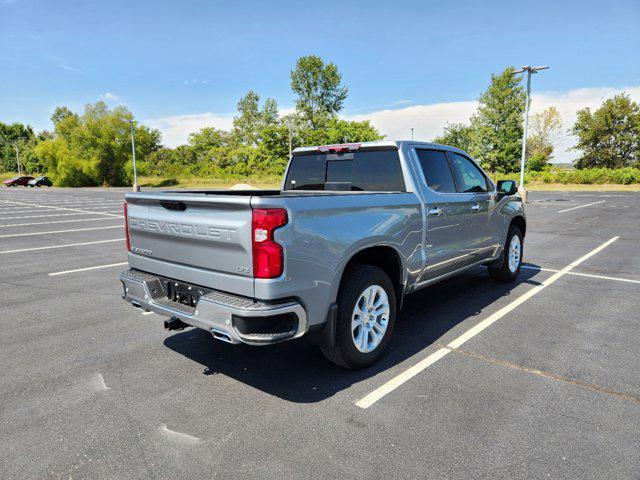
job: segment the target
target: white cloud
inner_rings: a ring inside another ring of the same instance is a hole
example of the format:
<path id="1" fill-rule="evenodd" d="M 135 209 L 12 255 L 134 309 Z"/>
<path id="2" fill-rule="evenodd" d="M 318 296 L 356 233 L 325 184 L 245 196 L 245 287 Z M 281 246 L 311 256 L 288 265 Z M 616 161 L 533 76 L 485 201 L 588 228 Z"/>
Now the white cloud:
<path id="1" fill-rule="evenodd" d="M 394 140 L 410 138 L 410 128 L 414 128 L 414 139 L 429 141 L 442 133 L 444 126 L 448 123 L 466 123 L 477 108 L 477 100 L 409 106 L 403 108 L 375 110 L 368 113 L 342 116 L 349 120 L 368 120 L 389 139 Z M 530 116 L 550 106 L 555 106 L 561 113 L 564 131 L 569 130 L 575 121 L 577 110 L 585 107 L 598 108 L 602 101 L 624 91 L 636 102 L 640 102 L 640 86 L 624 88 L 583 88 L 571 90 L 567 92 L 533 92 Z M 172 147 L 185 143 L 189 134 L 209 126 L 227 130 L 232 127 L 233 114 L 221 114 L 207 113 L 151 119 L 146 122 L 149 126 L 159 129 L 162 133 L 165 145 Z M 566 150 L 575 144 L 575 139 L 567 133 L 556 141 L 554 156 L 556 162 L 568 162 L 575 158 L 578 153 Z M 279 110 L 281 116 L 295 112 L 295 108 L 284 108 Z M 404 99 L 393 104 L 403 104 Z"/>
<path id="2" fill-rule="evenodd" d="M 346 119 L 359 121 L 368 120 L 385 135 L 387 139 L 397 140 L 410 138 L 410 129 L 414 127 L 414 139 L 419 140 L 430 140 L 436 135 L 441 133 L 445 123 L 456 123 L 467 122 L 471 115 L 477 107 L 477 101 L 459 101 L 461 102 L 440 103 L 428 105 L 417 105 L 401 108 L 379 110 L 363 114 L 351 115 L 345 115 Z"/>
<path id="3" fill-rule="evenodd" d="M 183 82 L 184 84 L 185 85 L 202 84 L 206 84 L 210 81 L 206 79 L 188 79 Z"/>
<path id="4" fill-rule="evenodd" d="M 280 117 L 284 117 L 288 115 L 294 114 L 296 111 L 295 107 L 289 107 L 287 108 L 279 108 L 278 112 Z"/>
<path id="5" fill-rule="evenodd" d="M 50 61 L 56 64 L 57 67 L 62 69 L 83 75 L 85 75 L 85 72 L 69 64 L 65 59 L 52 55 L 45 55 L 44 57 Z"/>
<path id="6" fill-rule="evenodd" d="M 120 100 L 120 96 L 114 93 L 110 92 L 106 92 L 100 96 L 103 100 L 108 101 L 114 102 Z"/>
<path id="7" fill-rule="evenodd" d="M 213 127 L 224 130 L 231 130 L 233 123 L 233 114 L 208 113 L 182 115 L 149 119 L 145 121 L 145 124 L 152 128 L 158 129 L 162 134 L 163 142 L 166 147 L 175 147 L 186 142 L 190 133 L 196 132 L 201 129 L 207 127 Z M 294 107 L 280 108 L 278 114 L 282 117 L 296 112 Z"/>
<path id="8" fill-rule="evenodd" d="M 150 119 L 144 122 L 150 127 L 158 129 L 162 133 L 163 143 L 169 147 L 174 147 L 185 143 L 190 133 L 196 132 L 205 127 L 214 127 L 219 129 L 228 130 L 232 127 L 233 115 L 216 114 L 208 112 L 200 114 L 184 115 Z"/>
<path id="9" fill-rule="evenodd" d="M 364 114 L 344 116 L 350 120 L 368 120 L 385 135 L 387 139 L 406 139 L 410 137 L 410 128 L 414 128 L 414 139 L 428 141 L 441 134 L 446 123 L 466 123 L 477 108 L 477 101 L 461 101 L 426 105 L 417 105 L 404 108 L 379 110 Z M 562 92 L 533 92 L 530 115 L 534 114 L 550 106 L 556 106 L 562 116 L 564 131 L 569 130 L 576 120 L 576 111 L 585 107 L 598 108 L 602 101 L 624 91 L 636 102 L 640 102 L 640 86 L 624 88 L 583 88 Z M 575 144 L 575 138 L 567 133 L 556 141 L 554 156 L 555 162 L 568 162 L 576 157 L 577 152 L 566 150 Z"/>
<path id="10" fill-rule="evenodd" d="M 62 69 L 70 71 L 76 73 L 84 75 L 84 73 L 83 71 L 72 66 L 67 64 L 58 64 L 57 66 Z"/>

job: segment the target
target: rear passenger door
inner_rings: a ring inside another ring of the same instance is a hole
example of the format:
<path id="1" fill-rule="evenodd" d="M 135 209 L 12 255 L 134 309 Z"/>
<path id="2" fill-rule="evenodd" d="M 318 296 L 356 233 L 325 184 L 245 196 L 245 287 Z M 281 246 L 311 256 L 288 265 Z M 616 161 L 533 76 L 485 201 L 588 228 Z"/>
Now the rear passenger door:
<path id="1" fill-rule="evenodd" d="M 456 152 L 447 151 L 456 181 L 458 191 L 467 197 L 469 215 L 466 224 L 465 234 L 469 240 L 469 246 L 473 253 L 468 259 L 468 264 L 492 257 L 497 250 L 500 227 L 495 209 L 496 205 L 496 195 L 492 183 L 472 160 Z"/>
<path id="2" fill-rule="evenodd" d="M 420 281 L 428 281 L 464 267 L 469 257 L 473 253 L 469 240 L 468 228 L 466 224 L 470 216 L 469 196 L 457 191 L 452 168 L 444 150 L 415 148 L 415 152 L 423 175 L 421 188 L 426 205 L 426 241 L 425 246 L 426 266 Z"/>

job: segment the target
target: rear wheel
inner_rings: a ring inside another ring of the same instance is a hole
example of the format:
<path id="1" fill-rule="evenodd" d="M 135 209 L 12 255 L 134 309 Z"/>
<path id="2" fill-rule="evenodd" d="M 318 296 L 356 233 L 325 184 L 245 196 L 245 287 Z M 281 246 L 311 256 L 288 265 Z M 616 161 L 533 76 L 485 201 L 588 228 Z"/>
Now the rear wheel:
<path id="1" fill-rule="evenodd" d="M 322 347 L 322 351 L 327 358 L 338 365 L 352 369 L 366 368 L 376 362 L 390 341 L 395 323 L 396 309 L 395 292 L 391 281 L 384 271 L 376 267 L 365 265 L 358 265 L 350 270 L 338 294 L 338 311 L 335 343 L 334 347 Z"/>
<path id="2" fill-rule="evenodd" d="M 497 281 L 506 282 L 510 282 L 516 279 L 520 273 L 523 253 L 523 238 L 520 229 L 516 226 L 512 225 L 509 230 L 501 258 L 498 265 L 489 265 L 488 270 L 491 277 Z"/>

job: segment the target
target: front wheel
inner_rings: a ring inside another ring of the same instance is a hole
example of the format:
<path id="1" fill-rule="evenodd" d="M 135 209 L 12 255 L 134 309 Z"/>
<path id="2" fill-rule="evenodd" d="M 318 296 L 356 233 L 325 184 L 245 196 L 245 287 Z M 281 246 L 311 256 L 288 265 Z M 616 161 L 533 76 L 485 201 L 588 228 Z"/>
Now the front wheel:
<path id="1" fill-rule="evenodd" d="M 504 249 L 501 256 L 496 265 L 489 265 L 488 270 L 491 277 L 495 280 L 502 282 L 510 282 L 516 279 L 520 273 L 523 253 L 523 237 L 520 229 L 516 226 L 512 225 L 509 229 Z"/>
<path id="2" fill-rule="evenodd" d="M 394 287 L 386 273 L 379 268 L 367 265 L 357 265 L 348 272 L 338 294 L 338 311 L 335 343 L 333 347 L 323 347 L 322 351 L 329 360 L 343 367 L 353 369 L 365 368 L 375 363 L 388 345 L 393 331 L 396 313 L 396 303 Z"/>

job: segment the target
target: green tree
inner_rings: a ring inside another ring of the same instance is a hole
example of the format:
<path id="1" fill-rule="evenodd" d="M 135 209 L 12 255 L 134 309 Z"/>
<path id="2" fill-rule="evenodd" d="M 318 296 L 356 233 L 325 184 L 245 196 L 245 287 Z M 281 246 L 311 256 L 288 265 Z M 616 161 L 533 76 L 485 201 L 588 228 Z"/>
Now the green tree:
<path id="1" fill-rule="evenodd" d="M 268 126 L 273 125 L 278 122 L 278 111 L 277 102 L 273 99 L 267 99 L 261 110 L 260 105 L 260 96 L 251 90 L 237 102 L 237 107 L 239 115 L 234 118 L 232 135 L 237 144 L 247 146 L 255 146 L 260 142 L 261 138 L 262 130 Z"/>
<path id="2" fill-rule="evenodd" d="M 355 143 L 380 140 L 384 138 L 368 121 L 349 121 L 336 118 L 333 118 L 327 121 L 325 128 L 318 130 L 311 129 L 301 132 L 306 144 L 314 144 L 312 145 L 325 144 Z"/>
<path id="3" fill-rule="evenodd" d="M 314 55 L 298 58 L 295 69 L 291 71 L 291 87 L 296 97 L 296 108 L 301 114 L 304 120 L 313 128 L 320 127 L 341 110 L 348 93 L 347 87 L 341 85 L 341 76 L 336 65 L 332 63 L 325 64 L 321 58 Z"/>
<path id="4" fill-rule="evenodd" d="M 434 139 L 434 143 L 456 147 L 468 152 L 470 152 L 474 143 L 474 130 L 471 125 L 459 123 L 448 123 L 445 127 L 442 135 Z"/>
<path id="5" fill-rule="evenodd" d="M 32 136 L 29 140 L 21 145 L 20 156 L 22 168 L 25 173 L 32 175 L 45 174 L 46 166 L 43 159 L 36 154 L 36 148 L 39 143 L 52 137 L 51 132 L 43 131 Z"/>
<path id="6" fill-rule="evenodd" d="M 9 172 L 16 172 L 19 156 L 23 171 L 29 173 L 38 173 L 40 169 L 38 164 L 39 160 L 33 155 L 33 149 L 38 140 L 32 127 L 21 123 L 5 124 L 0 121 L 0 171 Z M 30 167 L 36 167 L 33 171 Z"/>
<path id="7" fill-rule="evenodd" d="M 520 77 L 513 74 L 513 69 L 511 66 L 498 75 L 492 75 L 490 87 L 480 96 L 478 110 L 471 119 L 471 127 L 474 133 L 471 154 L 478 158 L 489 171 L 505 173 L 518 171 L 523 130 L 522 122 L 525 105 L 525 94 L 520 84 Z"/>
<path id="8" fill-rule="evenodd" d="M 270 125 L 263 130 L 261 143 L 256 150 L 256 154 L 252 161 L 252 166 L 259 171 L 274 175 L 278 175 L 284 172 L 288 160 L 289 146 L 289 127 L 283 122 L 276 125 Z M 295 148 L 296 144 L 292 138 L 292 147 Z"/>
<path id="9" fill-rule="evenodd" d="M 206 127 L 198 131 L 189 135 L 188 144 L 193 150 L 196 157 L 200 159 L 205 157 L 212 148 L 220 147 L 228 145 L 230 142 L 230 135 L 228 132 L 211 127 Z"/>
<path id="10" fill-rule="evenodd" d="M 530 171 L 540 171 L 545 170 L 548 166 L 552 156 L 554 148 L 553 143 L 562 133 L 562 122 L 560 114 L 556 108 L 552 106 L 532 116 L 530 123 L 530 134 L 527 140 L 527 151 L 526 168 Z"/>
<path id="11" fill-rule="evenodd" d="M 104 102 L 87 105 L 82 116 L 69 112 L 56 116 L 63 109 L 56 109 L 55 115 L 53 138 L 46 139 L 38 144 L 35 149 L 36 155 L 45 161 L 48 174 L 52 176 L 55 183 L 62 186 L 106 185 L 112 186 L 129 185 L 132 179 L 130 125 L 129 121 L 133 120 L 132 114 L 122 105 L 110 111 Z M 134 128 L 136 140 L 136 156 L 143 163 L 150 153 L 160 148 L 160 132 L 135 123 Z"/>
<path id="12" fill-rule="evenodd" d="M 577 119 L 571 131 L 578 139 L 578 144 L 572 149 L 580 151 L 581 155 L 575 163 L 577 168 L 587 168 L 598 167 L 617 168 L 637 165 L 640 161 L 640 106 L 631 100 L 627 94 L 623 93 L 605 101 L 601 107 L 594 112 L 587 108 L 577 111 Z"/>
<path id="13" fill-rule="evenodd" d="M 77 114 L 75 114 L 65 106 L 58 106 L 54 111 L 50 118 L 54 126 L 64 120 L 68 117 Z"/>

